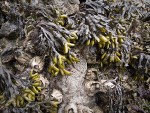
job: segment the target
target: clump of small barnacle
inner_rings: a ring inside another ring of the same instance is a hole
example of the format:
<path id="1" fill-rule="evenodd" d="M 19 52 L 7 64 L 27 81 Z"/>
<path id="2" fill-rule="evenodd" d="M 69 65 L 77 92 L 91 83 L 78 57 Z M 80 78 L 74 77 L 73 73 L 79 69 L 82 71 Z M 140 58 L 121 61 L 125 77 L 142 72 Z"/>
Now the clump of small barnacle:
<path id="1" fill-rule="evenodd" d="M 113 89 L 116 87 L 116 86 L 115 82 L 116 84 L 116 79 L 112 80 L 104 80 L 106 79 L 99 80 L 97 76 L 96 78 L 96 74 L 92 73 L 95 71 L 92 72 L 93 71 L 91 70 L 88 71 L 92 71 L 91 72 L 87 74 L 86 77 L 85 83 L 84 83 L 86 91 L 88 96 L 94 96 L 97 92 L 101 92 L 106 93 L 108 90 Z M 89 75 L 88 74 L 91 74 L 91 76 L 89 79 Z"/>
<path id="2" fill-rule="evenodd" d="M 23 72 L 28 65 L 31 58 L 31 55 L 30 55 L 22 50 L 23 49 L 18 49 L 14 47 L 15 48 L 11 48 L 9 47 L 7 48 L 2 52 L 1 57 L 2 64 L 6 64 L 9 63 L 14 62 L 14 66 L 18 71 Z"/>
<path id="3" fill-rule="evenodd" d="M 41 72 L 44 66 L 44 63 L 42 59 L 38 56 L 34 57 L 33 57 L 30 62 L 31 68 L 36 72 Z"/>
<path id="4" fill-rule="evenodd" d="M 1 57 L 2 55 L 2 59 L 1 59 L 3 64 L 4 64 L 8 63 L 12 61 L 14 62 L 14 66 L 18 71 L 23 72 L 25 69 L 26 68 L 30 65 L 32 69 L 33 68 L 35 72 L 39 72 L 43 69 L 44 63 L 42 59 L 38 56 L 36 56 L 32 58 L 31 55 L 26 52 L 22 49 L 12 48 L 7 48 L 4 52 L 3 50 Z"/>
<path id="5" fill-rule="evenodd" d="M 50 99 L 50 104 L 51 104 L 50 108 L 50 112 L 55 113 L 59 112 L 58 111 L 58 106 L 61 102 L 62 103 L 63 96 L 61 92 L 62 91 L 56 90 L 58 89 L 53 89 Z"/>
<path id="6" fill-rule="evenodd" d="M 31 55 L 30 55 L 22 50 L 23 49 L 18 49 L 14 52 L 15 54 L 14 55 L 15 61 L 16 59 L 15 68 L 20 71 L 21 71 L 21 72 L 25 70 L 25 67 L 27 67 L 31 58 Z"/>

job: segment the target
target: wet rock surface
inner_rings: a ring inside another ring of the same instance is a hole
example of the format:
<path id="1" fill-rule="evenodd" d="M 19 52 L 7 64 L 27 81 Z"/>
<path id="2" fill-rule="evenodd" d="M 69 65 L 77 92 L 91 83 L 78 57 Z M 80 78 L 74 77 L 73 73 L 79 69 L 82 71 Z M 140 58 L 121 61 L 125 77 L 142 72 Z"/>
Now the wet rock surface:
<path id="1" fill-rule="evenodd" d="M 59 113 L 66 112 L 64 113 L 69 113 L 69 110 L 73 109 L 74 113 L 77 109 L 77 111 L 84 111 L 85 109 L 85 113 L 87 110 L 87 112 L 92 113 L 89 107 L 91 106 L 86 106 L 93 103 L 94 99 L 91 98 L 87 96 L 87 95 L 84 88 L 84 83 L 83 85 L 85 74 L 86 74 L 87 66 L 86 60 L 81 56 L 80 58 L 79 56 L 80 62 L 81 63 L 74 64 L 74 66 L 73 67 L 69 67 L 71 72 L 72 72 L 72 76 L 68 76 L 62 77 L 61 81 L 63 82 L 58 82 L 59 86 L 62 90 L 64 95 L 64 101 L 61 105 L 59 112 Z"/>
<path id="2" fill-rule="evenodd" d="M 59 0 L 55 1 L 57 0 L 52 0 L 52 2 L 54 5 L 54 7 L 58 8 L 60 10 L 65 13 L 69 15 L 74 13 L 78 11 L 79 11 L 79 2 L 80 4 L 79 0 Z"/>
<path id="3" fill-rule="evenodd" d="M 9 22 L 5 22 L 7 23 L 3 23 L 0 30 L 0 37 L 5 37 L 11 39 L 13 39 L 17 38 L 16 34 L 17 36 L 17 32 L 18 28 L 17 25 L 14 24 Z"/>

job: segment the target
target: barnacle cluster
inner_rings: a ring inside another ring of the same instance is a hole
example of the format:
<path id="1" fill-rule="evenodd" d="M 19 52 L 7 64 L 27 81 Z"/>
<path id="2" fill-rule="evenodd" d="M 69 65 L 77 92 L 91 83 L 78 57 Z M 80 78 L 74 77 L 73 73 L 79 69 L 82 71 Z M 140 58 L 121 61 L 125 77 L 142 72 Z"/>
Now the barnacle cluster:
<path id="1" fill-rule="evenodd" d="M 2 84 L 0 87 L 0 105 L 5 105 L 2 107 L 10 106 L 23 107 L 30 103 L 39 102 L 36 97 L 44 90 L 43 85 L 41 78 L 41 73 L 48 75 L 52 76 L 63 75 L 71 75 L 71 72 L 66 69 L 68 64 L 72 64 L 79 61 L 75 52 L 74 53 L 74 48 L 80 45 L 88 47 L 96 47 L 97 59 L 101 68 L 110 65 L 114 65 L 122 69 L 128 67 L 132 67 L 135 72 L 134 74 L 141 74 L 146 75 L 146 80 L 149 76 L 150 60 L 149 33 L 150 27 L 147 12 L 149 11 L 148 3 L 144 2 L 144 5 L 139 5 L 135 0 L 131 1 L 133 2 L 124 0 L 115 2 L 108 0 L 100 1 L 102 0 L 92 1 L 88 0 L 88 1 L 80 5 L 80 11 L 77 12 L 71 15 L 64 14 L 49 4 L 43 3 L 36 5 L 19 1 L 14 3 L 5 1 L 0 2 L 0 15 L 3 19 L 0 20 L 0 26 L 2 26 L 0 30 L 0 39 L 6 37 L 10 38 L 13 36 L 12 40 L 16 39 L 14 42 L 12 41 L 13 48 L 9 49 L 6 47 L 1 56 L 2 63 L 0 65 L 4 65 L 0 69 L 0 80 Z M 14 20 L 18 20 L 18 27 L 17 25 L 12 29 L 8 31 L 7 36 L 4 36 L 2 33 L 7 24 L 13 22 Z M 12 70 L 12 75 L 4 67 L 7 63 L 14 64 L 17 71 Z M 56 102 L 50 101 L 52 103 L 46 102 L 48 107 L 53 106 L 55 110 L 53 111 L 57 112 L 58 105 L 62 102 Z M 59 91 L 53 91 L 56 93 L 62 98 L 62 96 Z M 26 80 L 18 78 L 23 76 L 24 75 Z M 16 93 L 12 94 L 12 89 L 14 89 Z M 23 74 L 26 72 L 30 72 L 30 74 Z M 16 30 L 20 33 L 15 34 Z M 23 56 L 19 53 L 25 53 Z M 18 71 L 23 73 L 19 75 Z M 19 90 L 21 86 L 22 90 Z M 5 89 L 9 89 L 6 92 Z M 11 94 L 6 94 L 9 92 Z M 5 83 L 8 82 L 9 84 Z M 9 96 L 10 98 L 6 97 Z"/>

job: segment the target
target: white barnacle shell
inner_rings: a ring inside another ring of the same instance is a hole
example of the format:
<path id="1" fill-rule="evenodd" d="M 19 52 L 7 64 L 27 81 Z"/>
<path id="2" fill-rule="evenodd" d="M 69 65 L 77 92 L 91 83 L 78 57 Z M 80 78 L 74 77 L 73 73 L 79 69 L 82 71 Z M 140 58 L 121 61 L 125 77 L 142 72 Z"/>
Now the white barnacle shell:
<path id="1" fill-rule="evenodd" d="M 51 95 L 51 100 L 54 101 L 54 100 L 58 102 L 59 105 L 62 101 L 63 97 L 63 96 L 61 92 L 62 91 L 56 90 L 58 89 L 53 89 L 53 91 Z"/>
<path id="2" fill-rule="evenodd" d="M 87 93 L 89 96 L 93 96 L 94 94 L 100 90 L 100 83 L 96 81 L 87 81 L 85 84 L 85 88 L 87 92 Z"/>
<path id="3" fill-rule="evenodd" d="M 47 78 L 40 74 L 40 79 L 43 85 L 43 87 L 47 88 L 49 84 L 49 82 Z"/>
<path id="4" fill-rule="evenodd" d="M 106 87 L 112 88 L 111 89 L 115 87 L 115 83 L 114 85 L 111 81 L 104 80 L 101 80 L 100 83 L 104 85 Z"/>
<path id="5" fill-rule="evenodd" d="M 32 58 L 30 62 L 30 64 L 32 68 L 35 72 L 39 72 L 42 71 L 44 64 L 43 60 L 38 56 L 37 56 L 33 58 Z"/>

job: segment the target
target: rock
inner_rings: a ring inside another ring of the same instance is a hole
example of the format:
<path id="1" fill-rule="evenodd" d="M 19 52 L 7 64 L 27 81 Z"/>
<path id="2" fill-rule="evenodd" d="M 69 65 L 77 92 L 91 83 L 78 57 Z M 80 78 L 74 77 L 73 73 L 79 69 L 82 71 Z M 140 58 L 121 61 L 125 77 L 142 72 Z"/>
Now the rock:
<path id="1" fill-rule="evenodd" d="M 73 113 L 81 113 L 80 111 L 88 112 L 89 113 L 93 113 L 93 111 L 90 107 L 94 105 L 95 105 L 94 98 L 89 97 L 86 92 L 84 88 L 84 83 L 83 85 L 85 74 L 86 74 L 87 66 L 86 60 L 82 57 L 80 55 L 80 62 L 76 64 L 74 64 L 74 67 L 70 67 L 70 72 L 71 70 L 72 74 L 71 76 L 63 76 L 60 83 L 60 81 L 57 81 L 58 86 L 62 89 L 64 97 L 63 98 L 63 102 L 60 107 L 58 113 L 70 113 L 71 110 L 75 112 Z"/>
<path id="2" fill-rule="evenodd" d="M 4 38 L 0 39 L 0 55 L 4 48 L 5 50 L 6 46 L 6 44 L 7 46 L 9 42 Z"/>
<path id="3" fill-rule="evenodd" d="M 94 111 L 94 113 L 104 113 L 102 109 L 98 106 L 94 106 L 96 107 L 92 108 Z"/>
<path id="4" fill-rule="evenodd" d="M 0 27 L 4 22 L 4 17 L 0 12 Z"/>
<path id="5" fill-rule="evenodd" d="M 79 11 L 79 2 L 80 4 L 79 0 L 53 0 L 52 2 L 56 8 L 60 9 L 63 13 L 65 13 L 69 15 L 74 13 L 78 11 Z"/>
<path id="6" fill-rule="evenodd" d="M 7 21 L 7 23 L 6 21 L 3 25 L 2 23 L 2 26 L 0 30 L 0 38 L 7 37 L 5 38 L 12 39 L 16 39 L 17 37 L 17 33 L 18 35 L 17 31 L 18 27 L 14 24 Z"/>
<path id="7" fill-rule="evenodd" d="M 84 49 L 83 54 L 84 52 L 84 56 L 86 59 L 88 64 L 97 64 L 96 57 L 97 57 L 95 51 L 96 51 L 96 47 L 88 47 Z M 88 51 L 88 52 L 87 53 L 87 51 Z"/>

